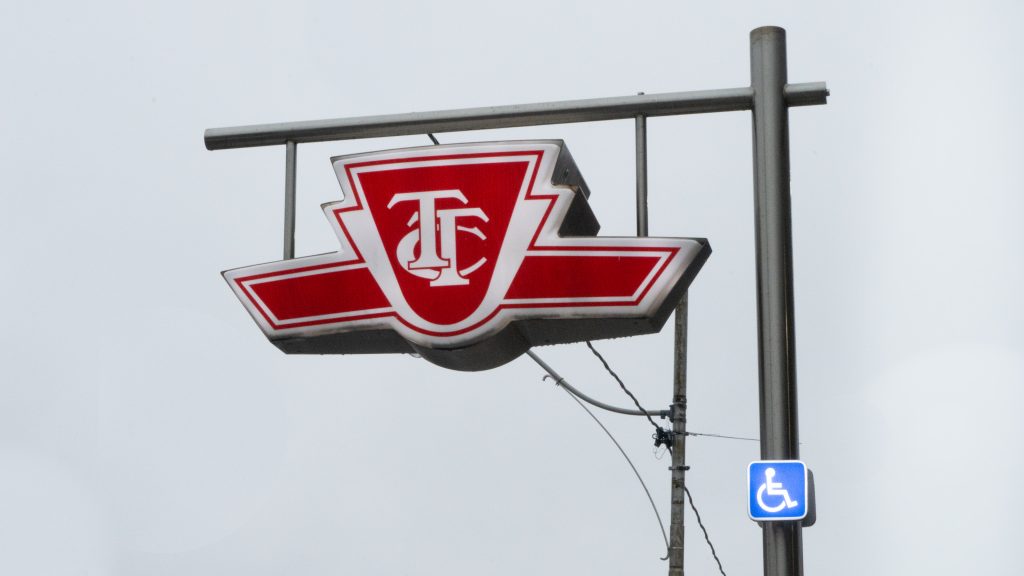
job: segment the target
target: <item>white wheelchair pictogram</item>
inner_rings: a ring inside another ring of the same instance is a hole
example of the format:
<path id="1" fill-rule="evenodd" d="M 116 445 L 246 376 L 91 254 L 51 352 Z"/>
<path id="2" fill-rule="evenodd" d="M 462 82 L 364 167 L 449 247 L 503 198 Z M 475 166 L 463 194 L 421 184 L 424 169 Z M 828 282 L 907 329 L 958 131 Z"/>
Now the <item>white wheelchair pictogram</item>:
<path id="1" fill-rule="evenodd" d="M 771 513 L 779 512 L 785 508 L 792 508 L 797 506 L 798 502 L 791 499 L 788 492 L 781 482 L 775 482 L 774 479 L 776 472 L 774 468 L 769 467 L 765 469 L 765 482 L 759 486 L 756 496 L 758 505 L 766 512 Z M 765 503 L 764 498 L 766 494 L 769 496 L 781 497 L 777 505 L 770 506 Z"/>

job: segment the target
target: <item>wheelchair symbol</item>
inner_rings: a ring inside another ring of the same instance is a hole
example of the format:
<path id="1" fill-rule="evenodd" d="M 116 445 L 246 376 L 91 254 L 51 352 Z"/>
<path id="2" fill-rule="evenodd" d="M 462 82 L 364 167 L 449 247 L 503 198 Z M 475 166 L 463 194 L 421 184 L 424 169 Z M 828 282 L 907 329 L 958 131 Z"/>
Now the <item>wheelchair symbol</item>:
<path id="1" fill-rule="evenodd" d="M 758 505 L 766 512 L 771 513 L 779 512 L 785 508 L 793 508 L 798 506 L 798 502 L 791 499 L 788 492 L 783 486 L 782 482 L 775 482 L 774 479 L 776 472 L 774 468 L 769 467 L 764 470 L 765 476 L 765 482 L 761 484 L 757 492 L 756 497 Z M 777 497 L 782 497 L 775 506 L 770 506 L 765 503 L 764 497 L 765 495 Z"/>

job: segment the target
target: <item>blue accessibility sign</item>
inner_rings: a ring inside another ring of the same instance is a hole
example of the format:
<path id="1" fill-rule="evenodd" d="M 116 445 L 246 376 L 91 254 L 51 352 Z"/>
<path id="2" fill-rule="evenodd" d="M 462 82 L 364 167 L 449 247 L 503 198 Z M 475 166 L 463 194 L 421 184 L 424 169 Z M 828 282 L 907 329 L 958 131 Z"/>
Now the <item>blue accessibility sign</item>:
<path id="1" fill-rule="evenodd" d="M 790 521 L 804 519 L 808 513 L 808 478 L 807 467 L 803 462 L 794 460 L 780 460 L 778 461 L 758 461 L 750 463 L 748 467 L 748 513 L 751 519 L 758 522 L 773 521 Z"/>

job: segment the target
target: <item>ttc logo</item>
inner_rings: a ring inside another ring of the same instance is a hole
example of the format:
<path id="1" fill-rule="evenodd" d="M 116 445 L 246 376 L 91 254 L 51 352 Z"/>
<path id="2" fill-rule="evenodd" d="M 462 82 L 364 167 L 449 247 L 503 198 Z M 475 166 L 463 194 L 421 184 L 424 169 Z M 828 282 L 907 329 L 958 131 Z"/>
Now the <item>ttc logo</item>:
<path id="1" fill-rule="evenodd" d="M 469 284 L 466 276 L 479 268 L 487 259 L 482 258 L 467 268 L 459 269 L 457 262 L 456 230 L 471 233 L 484 241 L 487 237 L 478 229 L 454 225 L 457 217 L 474 217 L 487 222 L 487 215 L 479 208 L 469 208 L 437 210 L 435 202 L 441 198 L 457 199 L 464 204 L 468 201 L 460 190 L 444 190 L 430 192 L 401 193 L 393 196 L 388 205 L 389 210 L 396 203 L 412 200 L 419 201 L 419 211 L 412 216 L 409 225 L 418 227 L 406 235 L 398 245 L 399 260 L 407 271 L 418 276 L 430 279 L 430 286 L 449 286 Z M 440 236 L 441 255 L 438 256 L 436 234 Z M 419 256 L 413 254 L 418 244 Z"/>
<path id="2" fill-rule="evenodd" d="M 704 239 L 595 237 L 599 227 L 587 201 L 589 191 L 562 141 L 529 141 L 438 146 L 381 152 L 331 159 L 345 199 L 322 206 L 341 244 L 338 252 L 225 271 L 226 281 L 271 341 L 286 353 L 417 353 L 435 364 L 462 370 L 485 370 L 511 361 L 533 346 L 658 332 L 711 251 Z"/>

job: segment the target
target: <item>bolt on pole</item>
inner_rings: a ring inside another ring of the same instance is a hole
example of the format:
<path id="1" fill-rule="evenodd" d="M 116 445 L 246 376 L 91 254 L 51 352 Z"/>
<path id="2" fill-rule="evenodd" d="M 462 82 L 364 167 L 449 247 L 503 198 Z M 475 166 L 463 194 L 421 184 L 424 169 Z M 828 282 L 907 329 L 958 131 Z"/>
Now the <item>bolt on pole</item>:
<path id="1" fill-rule="evenodd" d="M 788 107 L 785 96 L 787 71 L 785 30 L 777 27 L 762 27 L 751 31 L 750 39 L 753 100 L 754 182 L 759 364 L 759 386 L 761 458 L 765 460 L 799 459 L 794 322 L 789 146 L 788 139 Z M 764 570 L 765 576 L 801 576 L 803 572 L 802 559 L 802 529 L 799 522 L 762 522 Z"/>

